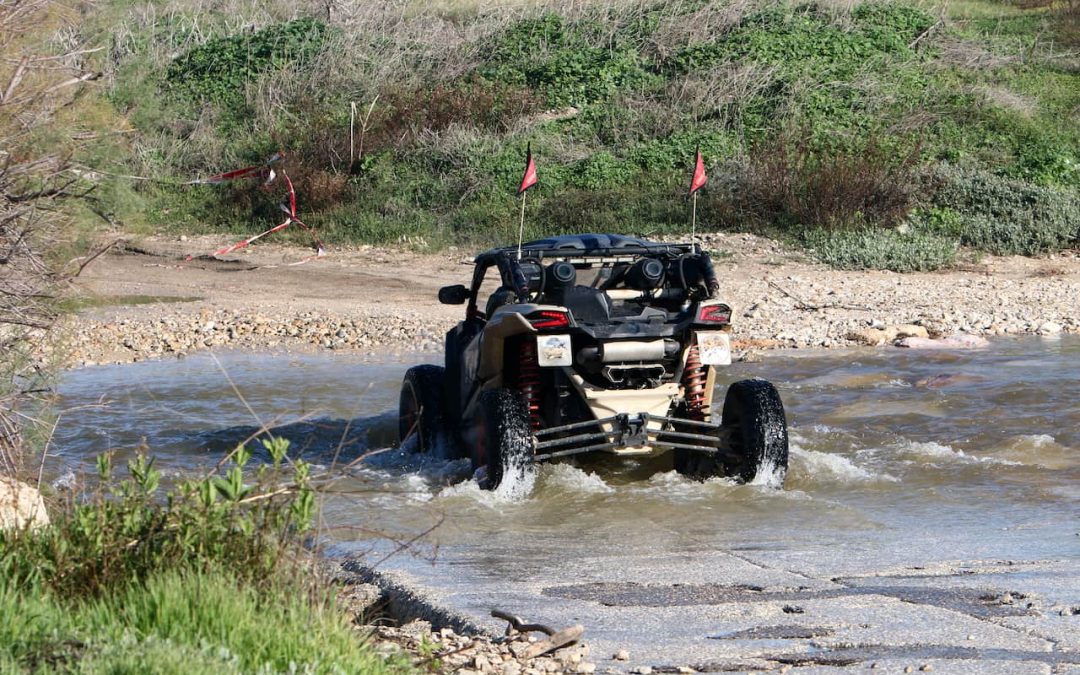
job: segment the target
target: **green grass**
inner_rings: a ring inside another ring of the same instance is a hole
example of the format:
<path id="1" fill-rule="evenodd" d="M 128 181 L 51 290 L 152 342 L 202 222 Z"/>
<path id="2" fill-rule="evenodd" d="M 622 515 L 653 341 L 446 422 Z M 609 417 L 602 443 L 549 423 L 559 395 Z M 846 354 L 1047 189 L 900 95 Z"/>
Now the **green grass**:
<path id="1" fill-rule="evenodd" d="M 280 589 L 263 593 L 225 569 L 171 570 L 142 582 L 120 586 L 97 598 L 74 600 L 60 597 L 39 585 L 17 586 L 0 577 L 0 651 L 0 671 L 8 673 L 118 673 L 197 674 L 279 672 L 316 673 L 383 673 L 404 671 L 400 664 L 386 663 L 365 646 L 328 599 L 313 600 L 301 594 L 287 595 Z"/>
<path id="2" fill-rule="evenodd" d="M 105 187 L 119 220 L 133 228 L 177 232 L 253 232 L 274 224 L 282 190 L 251 184 L 176 188 L 173 182 L 249 164 L 283 148 L 304 217 L 331 242 L 408 243 L 430 248 L 511 240 L 517 205 L 513 192 L 521 173 L 526 144 L 531 144 L 539 165 L 540 186 L 528 194 L 531 235 L 601 229 L 642 234 L 686 229 L 685 184 L 696 147 L 702 148 L 712 179 L 703 194 L 713 205 L 701 225 L 706 229 L 784 228 L 799 241 L 844 241 L 843 250 L 854 251 L 872 240 L 855 232 L 824 236 L 836 223 L 791 220 L 789 212 L 745 211 L 745 168 L 782 141 L 800 165 L 820 165 L 863 148 L 920 148 L 919 165 L 897 177 L 920 194 L 909 210 L 952 207 L 969 229 L 954 240 L 982 250 L 1039 253 L 1076 245 L 1076 239 L 1054 225 L 1027 244 L 1003 230 L 1041 228 L 1046 221 L 1020 214 L 991 233 L 979 210 L 964 203 L 945 205 L 923 189 L 920 173 L 944 165 L 1001 179 L 1020 197 L 1051 201 L 1080 192 L 1080 71 L 1062 61 L 1051 39 L 1057 9 L 1021 7 L 991 0 L 950 4 L 943 24 L 938 6 L 866 1 L 846 9 L 831 3 L 701 2 L 581 6 L 569 11 L 544 4 L 448 12 L 446 7 L 329 18 L 318 4 L 287 5 L 271 1 L 256 8 L 177 3 L 167 19 L 149 25 L 122 2 L 105 2 L 85 23 L 88 37 L 123 27 L 124 38 L 105 67 L 112 76 L 103 98 L 136 128 L 127 153 L 84 148 L 89 162 L 104 169 L 160 177 L 165 183 Z M 865 258 L 870 265 L 908 266 L 879 248 Z M 898 253 L 915 245 L 908 236 L 881 236 Z M 889 227 L 892 217 L 877 222 L 872 216 L 842 227 Z M 946 264 L 949 256 L 933 255 L 926 264 Z"/>
<path id="3" fill-rule="evenodd" d="M 103 307 L 128 306 L 135 306 L 147 304 L 195 302 L 203 298 L 196 296 L 156 296 L 136 294 L 134 295 L 102 295 L 71 297 L 62 299 L 59 304 L 59 309 L 64 312 L 74 312 Z"/>

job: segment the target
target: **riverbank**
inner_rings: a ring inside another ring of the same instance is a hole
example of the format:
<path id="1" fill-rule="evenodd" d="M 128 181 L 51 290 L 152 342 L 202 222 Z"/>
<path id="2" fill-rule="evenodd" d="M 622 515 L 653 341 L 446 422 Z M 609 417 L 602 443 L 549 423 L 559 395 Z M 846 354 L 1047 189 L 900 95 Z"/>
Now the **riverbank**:
<path id="1" fill-rule="evenodd" d="M 368 246 L 332 248 L 325 258 L 306 260 L 310 250 L 274 244 L 254 246 L 222 259 L 188 256 L 213 249 L 221 241 L 208 237 L 188 239 L 154 237 L 123 242 L 91 265 L 75 283 L 78 311 L 69 316 L 54 349 L 68 366 L 134 362 L 154 358 L 181 356 L 204 349 L 342 350 L 382 357 L 395 352 L 440 350 L 444 333 L 461 319 L 462 308 L 437 304 L 438 287 L 470 280 L 473 252 L 452 248 L 437 254 Z M 1080 332 L 1080 319 L 1074 314 L 1080 294 L 1080 259 L 1074 251 L 1043 258 L 987 256 L 945 272 L 899 274 L 885 271 L 837 271 L 813 261 L 800 251 L 755 235 L 717 233 L 703 236 L 706 248 L 713 252 L 721 287 L 720 296 L 732 306 L 736 352 L 743 354 L 766 348 L 830 348 L 882 342 L 887 336 L 866 330 L 908 325 L 922 326 L 930 336 L 960 334 L 983 336 Z"/>

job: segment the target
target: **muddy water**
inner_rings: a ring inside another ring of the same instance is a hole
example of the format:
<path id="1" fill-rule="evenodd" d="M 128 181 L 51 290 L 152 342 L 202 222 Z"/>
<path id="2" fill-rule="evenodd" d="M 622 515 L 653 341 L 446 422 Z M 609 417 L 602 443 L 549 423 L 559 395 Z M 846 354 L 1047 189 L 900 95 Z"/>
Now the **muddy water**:
<path id="1" fill-rule="evenodd" d="M 769 354 L 762 363 L 734 365 L 722 372 L 719 384 L 757 375 L 775 382 L 785 402 L 791 433 L 791 468 L 784 487 L 688 482 L 664 466 L 627 462 L 542 466 L 534 483 L 483 493 L 467 480 L 466 462 L 421 461 L 390 448 L 352 467 L 325 505 L 322 521 L 337 550 L 380 558 L 399 542 L 438 524 L 412 555 L 394 555 L 383 566 L 404 571 L 454 608 L 481 618 L 492 605 L 565 622 L 584 619 L 600 647 L 636 643 L 638 654 L 654 663 L 675 663 L 681 654 L 715 659 L 784 648 L 805 651 L 812 634 L 764 641 L 718 607 L 734 606 L 730 589 L 818 593 L 803 600 L 829 602 L 841 578 L 901 579 L 945 570 L 966 575 L 987 566 L 1012 565 L 1049 607 L 1080 600 L 1075 588 L 1080 549 L 1080 338 L 1003 340 L 984 350 L 959 352 L 871 350 Z M 224 451 L 265 425 L 275 427 L 318 465 L 346 464 L 373 450 L 386 448 L 395 433 L 398 382 L 406 366 L 424 357 L 372 362 L 346 356 L 276 356 L 231 354 L 73 371 L 60 388 L 65 408 L 55 438 L 54 480 L 69 484 L 92 466 L 94 454 L 112 448 L 123 457 L 145 442 L 172 476 L 214 463 Z M 963 647 L 1001 648 L 1008 640 L 991 637 Z M 1080 637 L 1080 618 L 1053 630 Z M 669 616 L 657 608 L 713 607 Z M 917 633 L 896 643 L 937 644 Z M 986 618 L 965 610 L 962 617 L 983 623 Z M 716 639 L 726 625 L 733 643 Z M 845 644 L 873 644 L 847 636 Z M 610 607 L 636 608 L 623 615 Z M 1018 643 L 1017 651 L 1041 648 Z"/>

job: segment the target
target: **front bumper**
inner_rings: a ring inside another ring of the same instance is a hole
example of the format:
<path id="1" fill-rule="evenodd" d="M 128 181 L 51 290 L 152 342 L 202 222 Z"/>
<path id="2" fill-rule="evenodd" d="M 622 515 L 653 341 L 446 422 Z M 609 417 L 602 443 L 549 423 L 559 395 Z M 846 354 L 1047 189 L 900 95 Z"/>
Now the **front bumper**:
<path id="1" fill-rule="evenodd" d="M 602 452 L 624 456 L 655 456 L 671 450 L 683 450 L 734 457 L 731 447 L 731 429 L 707 422 L 674 418 L 643 413 L 631 414 L 623 413 L 609 417 L 542 429 L 534 432 L 534 462 L 541 462 L 585 453 Z"/>

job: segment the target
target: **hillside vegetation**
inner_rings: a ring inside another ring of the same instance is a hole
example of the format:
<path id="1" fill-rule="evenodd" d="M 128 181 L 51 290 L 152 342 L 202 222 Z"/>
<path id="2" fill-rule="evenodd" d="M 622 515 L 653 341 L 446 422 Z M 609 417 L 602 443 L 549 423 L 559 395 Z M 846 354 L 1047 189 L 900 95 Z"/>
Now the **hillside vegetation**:
<path id="1" fill-rule="evenodd" d="M 702 148 L 711 178 L 698 206 L 704 229 L 755 229 L 790 237 L 834 266 L 927 269 L 949 264 L 962 246 L 999 254 L 1041 254 L 1076 246 L 1080 217 L 1080 5 L 1041 0 L 1010 3 L 976 0 L 943 6 L 874 1 L 851 4 L 744 1 L 536 3 L 225 2 L 101 3 L 81 28 L 87 41 L 103 43 L 98 111 L 123 132 L 83 148 L 81 161 L 100 172 L 154 178 L 147 182 L 99 176 L 98 194 L 112 222 L 136 230 L 255 232 L 277 222 L 281 187 L 246 183 L 182 188 L 181 181 L 263 161 L 279 149 L 297 189 L 302 215 L 331 242 L 483 245 L 515 238 L 518 202 L 513 198 L 528 143 L 537 155 L 541 184 L 529 194 L 528 234 L 605 230 L 649 234 L 687 230 L 689 204 L 685 194 L 695 148 Z"/>

